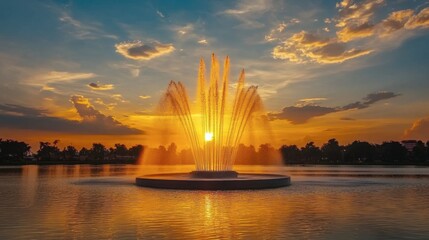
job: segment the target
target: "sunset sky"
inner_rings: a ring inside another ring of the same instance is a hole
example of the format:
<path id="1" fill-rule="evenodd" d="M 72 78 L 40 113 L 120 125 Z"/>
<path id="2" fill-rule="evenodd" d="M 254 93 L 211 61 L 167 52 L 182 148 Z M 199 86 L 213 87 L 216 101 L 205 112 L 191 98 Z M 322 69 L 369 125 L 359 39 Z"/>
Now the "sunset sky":
<path id="1" fill-rule="evenodd" d="M 231 60 L 231 81 L 235 82 L 241 69 L 246 69 L 246 83 L 257 85 L 271 120 L 271 127 L 278 143 L 302 145 L 311 140 L 319 144 L 336 137 L 342 145 L 358 139 L 374 142 L 409 139 L 429 140 L 429 0 L 402 0 L 332 1 L 328 0 L 278 1 L 261 0 L 255 1 L 40 1 L 3 0 L 0 4 L 0 138 L 10 138 L 29 142 L 37 151 L 38 142 L 59 139 L 61 145 L 89 146 L 93 142 L 101 142 L 109 146 L 118 142 L 128 144 L 154 144 L 151 134 L 157 130 L 153 124 L 153 112 L 170 80 L 183 81 L 192 93 L 195 89 L 199 59 L 204 58 L 208 63 L 212 52 L 222 59 L 229 54 Z"/>

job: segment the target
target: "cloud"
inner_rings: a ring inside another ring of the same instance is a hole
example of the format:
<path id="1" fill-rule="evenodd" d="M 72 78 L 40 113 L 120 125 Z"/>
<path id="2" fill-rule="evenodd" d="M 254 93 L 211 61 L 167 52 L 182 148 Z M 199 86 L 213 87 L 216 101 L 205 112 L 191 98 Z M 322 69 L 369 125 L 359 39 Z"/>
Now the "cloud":
<path id="1" fill-rule="evenodd" d="M 301 106 L 314 105 L 319 102 L 322 101 L 324 101 L 328 99 L 326 98 L 306 98 L 298 100 L 297 104 L 295 105 L 297 106 Z"/>
<path id="2" fill-rule="evenodd" d="M 412 30 L 420 28 L 429 28 L 429 8 L 425 8 L 416 14 L 413 9 L 405 9 L 391 12 L 386 18 L 376 23 L 372 23 L 377 8 L 385 5 L 385 0 L 379 0 L 371 1 L 369 0 L 358 3 L 348 0 L 341 2 L 339 9 L 339 18 L 334 20 L 338 23 L 335 25 L 341 29 L 336 33 L 342 41 L 347 42 L 362 38 L 374 36 L 383 38 L 401 30 Z"/>
<path id="3" fill-rule="evenodd" d="M 208 44 L 208 41 L 206 39 L 202 39 L 198 41 L 199 44 L 206 45 Z"/>
<path id="4" fill-rule="evenodd" d="M 31 107 L 26 107 L 14 104 L 0 104 L 0 113 L 13 115 L 20 116 L 26 116 L 24 115 L 31 116 L 39 116 L 39 115 L 47 113 L 47 111 L 46 110 L 30 108 Z"/>
<path id="5" fill-rule="evenodd" d="M 429 117 L 424 117 L 426 118 L 419 119 L 415 121 L 411 127 L 405 130 L 404 135 L 405 138 L 410 138 L 422 140 L 426 141 L 429 140 Z"/>
<path id="6" fill-rule="evenodd" d="M 362 2 L 356 3 L 350 0 L 344 0 L 337 6 L 339 9 L 339 18 L 335 19 L 337 24 L 335 25 L 341 29 L 337 33 L 338 37 L 344 41 L 350 41 L 361 38 L 369 37 L 378 34 L 377 37 L 384 37 L 402 29 L 413 30 L 419 28 L 429 28 L 429 8 L 425 8 L 415 14 L 414 10 L 410 9 L 405 9 L 392 12 L 384 19 L 374 25 L 372 22 L 377 8 L 385 5 L 385 0 L 367 0 Z"/>
<path id="7" fill-rule="evenodd" d="M 326 115 L 330 113 L 338 112 L 343 111 L 354 109 L 362 109 L 367 108 L 376 103 L 380 101 L 396 97 L 401 95 L 391 92 L 378 92 L 376 93 L 372 93 L 363 98 L 363 101 L 359 101 L 352 103 L 346 105 L 341 107 L 326 107 L 315 105 L 315 101 L 326 100 L 323 98 L 315 98 L 301 99 L 295 106 L 291 106 L 283 108 L 281 112 L 277 113 L 269 113 L 268 115 L 271 120 L 281 119 L 285 119 L 289 121 L 293 124 L 302 124 L 313 118 Z"/>
<path id="8" fill-rule="evenodd" d="M 86 79 L 97 77 L 97 75 L 93 73 L 89 73 L 71 72 L 51 71 L 47 72 L 39 75 L 34 78 L 34 81 L 36 81 L 39 83 L 44 83 L 63 82 L 72 81 Z"/>
<path id="9" fill-rule="evenodd" d="M 121 94 L 114 94 L 110 97 L 119 102 L 125 103 L 130 101 L 125 100 Z"/>
<path id="10" fill-rule="evenodd" d="M 412 31 L 412 30 L 429 28 L 429 7 L 423 9 L 419 12 L 415 14 L 415 11 L 411 9 L 407 9 L 391 12 L 386 19 L 383 20 L 375 26 L 377 32 L 381 38 L 388 37 L 398 32 L 408 31 Z"/>
<path id="11" fill-rule="evenodd" d="M 132 42 L 124 42 L 115 44 L 116 52 L 127 58 L 135 60 L 148 60 L 164 55 L 171 53 L 175 50 L 174 46 L 171 44 L 163 44 L 158 42 L 148 43 L 144 43 L 140 41 L 134 41 Z"/>
<path id="12" fill-rule="evenodd" d="M 380 101 L 385 100 L 399 96 L 401 95 L 391 92 L 376 92 L 378 93 L 373 93 L 369 94 L 364 98 L 363 99 L 364 101 L 362 102 L 360 101 L 349 104 L 342 107 L 343 110 L 356 109 L 362 109 L 367 108 L 371 105 L 375 103 Z"/>
<path id="13" fill-rule="evenodd" d="M 161 12 L 158 10 L 156 12 L 158 16 L 162 17 L 160 18 L 165 18 L 165 15 Z"/>
<path id="14" fill-rule="evenodd" d="M 178 35 L 183 36 L 191 34 L 194 34 L 195 27 L 194 24 L 190 24 L 190 23 L 183 26 L 176 26 L 172 28 Z"/>
<path id="15" fill-rule="evenodd" d="M 217 39 L 209 37 L 204 34 L 206 32 L 204 23 L 197 21 L 199 22 L 192 23 L 188 23 L 184 25 L 175 26 L 171 26 L 170 28 L 172 32 L 174 32 L 176 36 L 176 40 L 177 44 L 183 47 L 195 47 L 195 43 L 197 43 L 201 45 L 206 45 L 210 43 L 214 43 Z M 184 49 L 180 49 L 181 52 Z"/>
<path id="16" fill-rule="evenodd" d="M 144 99 L 142 100 L 149 99 L 152 97 L 148 95 L 142 95 L 138 97 L 142 99 Z"/>
<path id="17" fill-rule="evenodd" d="M 382 91 L 380 92 L 368 94 L 364 99 L 365 101 L 366 102 L 364 103 L 369 105 L 375 103 L 379 101 L 388 99 L 393 98 L 401 95 L 393 92 Z"/>
<path id="18" fill-rule="evenodd" d="M 105 38 L 118 39 L 118 37 L 114 35 L 105 33 L 104 31 L 97 26 L 99 24 L 89 23 L 83 23 L 74 18 L 68 13 L 64 11 L 61 11 L 60 14 L 59 20 L 67 26 L 71 36 L 81 40 L 91 40 L 99 38 Z"/>
<path id="19" fill-rule="evenodd" d="M 112 84 L 103 84 L 95 83 L 92 83 L 88 84 L 89 87 L 94 90 L 109 90 L 114 89 L 114 85 Z"/>
<path id="20" fill-rule="evenodd" d="M 369 54 L 372 50 L 365 49 L 347 48 L 346 44 L 341 42 L 335 38 L 328 38 L 324 37 L 304 31 L 302 31 L 293 35 L 281 44 L 275 47 L 272 52 L 272 56 L 276 59 L 285 59 L 293 62 L 302 63 L 308 62 L 329 63 L 340 63 L 350 59 Z"/>
<path id="21" fill-rule="evenodd" d="M 114 63 L 113 64 L 109 64 L 109 66 L 115 69 L 124 69 L 128 70 L 130 74 L 132 77 L 136 77 L 140 76 L 140 66 L 138 65 L 127 63 L 122 63 L 118 64 Z"/>
<path id="22" fill-rule="evenodd" d="M 286 23 L 282 22 L 278 24 L 274 27 L 274 28 L 270 30 L 269 34 L 265 35 L 265 39 L 267 42 L 271 42 L 279 39 L 280 37 L 281 39 L 282 34 L 287 27 L 288 25 Z"/>
<path id="23" fill-rule="evenodd" d="M 110 103 L 106 103 L 100 98 L 96 98 L 93 102 L 96 104 L 100 105 L 104 107 L 109 110 L 113 110 L 117 105 L 118 104 L 114 102 Z"/>
<path id="24" fill-rule="evenodd" d="M 389 14 L 389 16 L 380 23 L 379 22 L 378 28 L 379 26 L 379 31 L 382 37 L 387 36 L 399 30 L 403 29 L 403 28 L 408 21 L 414 14 L 414 10 L 408 9 L 404 10 L 402 10 L 393 12 Z"/>
<path id="25" fill-rule="evenodd" d="M 2 127 L 33 130 L 44 131 L 49 131 L 66 133 L 79 134 L 115 135 L 139 134 L 143 133 L 141 130 L 129 127 L 120 123 L 110 116 L 105 116 L 89 104 L 89 100 L 81 96 L 73 96 L 71 100 L 82 119 L 81 121 L 70 120 L 62 118 L 48 116 L 48 111 L 39 109 L 10 104 L 0 104 L 0 123 Z"/>
<path id="26" fill-rule="evenodd" d="M 259 0 L 247 1 L 242 0 L 238 1 L 235 8 L 226 10 L 221 13 L 235 18 L 242 23 L 238 27 L 245 28 L 261 28 L 265 26 L 262 22 L 258 20 L 259 17 L 267 12 L 272 9 L 272 0 Z"/>
<path id="27" fill-rule="evenodd" d="M 365 0 L 360 2 L 356 2 L 352 0 L 344 0 L 336 4 L 339 12 L 339 18 L 335 19 L 337 27 L 343 27 L 353 25 L 361 25 L 370 21 L 373 17 L 375 13 L 375 10 L 385 4 L 385 0 Z"/>
<path id="28" fill-rule="evenodd" d="M 375 33 L 375 25 L 367 22 L 359 25 L 344 26 L 341 30 L 337 32 L 337 35 L 340 41 L 344 42 L 348 42 L 354 40 L 371 36 Z"/>
<path id="29" fill-rule="evenodd" d="M 336 4 L 339 12 L 337 18 L 325 19 L 325 24 L 330 24 L 333 20 L 339 29 L 336 33 L 336 37 L 330 36 L 325 37 L 318 34 L 303 31 L 296 33 L 273 48 L 272 54 L 273 58 L 288 60 L 292 62 L 300 63 L 315 62 L 325 64 L 330 64 L 341 63 L 345 61 L 367 55 L 374 51 L 371 47 L 367 46 L 362 47 L 346 44 L 349 42 L 374 35 L 375 31 L 375 26 L 370 21 L 374 14 L 375 9 L 383 4 L 385 0 L 368 0 L 357 3 L 351 0 L 344 0 Z M 324 30 L 327 33 L 331 31 L 325 27 Z"/>
<path id="30" fill-rule="evenodd" d="M 409 19 L 405 25 L 405 28 L 408 29 L 424 28 L 428 28 L 429 26 L 429 7 L 422 9 L 419 13 L 413 16 Z"/>
<path id="31" fill-rule="evenodd" d="M 343 117 L 341 118 L 340 119 L 340 120 L 347 121 L 355 121 L 356 119 L 348 117 Z"/>
<path id="32" fill-rule="evenodd" d="M 274 120 L 279 119 L 285 119 L 289 120 L 292 124 L 301 124 L 306 122 L 310 119 L 316 117 L 325 115 L 334 112 L 339 111 L 335 108 L 325 107 L 320 106 L 306 105 L 307 106 L 295 107 L 297 106 L 292 106 L 283 108 L 282 112 L 274 114 L 269 114 L 270 119 Z"/>
<path id="33" fill-rule="evenodd" d="M 50 86 L 50 84 L 59 83 L 70 82 L 93 78 L 97 77 L 97 75 L 93 73 L 77 72 L 72 72 L 52 71 L 48 71 L 23 80 L 23 83 L 29 85 L 41 87 L 42 90 L 47 91 L 55 91 L 54 87 Z"/>
<path id="34" fill-rule="evenodd" d="M 279 34 L 275 35 L 275 30 L 271 30 L 269 34 L 265 36 L 265 41 L 279 41 L 279 44 L 273 48 L 272 53 L 273 58 L 286 60 L 297 63 L 303 63 L 314 62 L 324 64 L 332 64 L 341 63 L 345 61 L 367 55 L 381 49 L 398 46 L 398 43 L 414 35 L 410 30 L 429 28 L 429 8 L 425 8 L 417 13 L 411 9 L 404 9 L 391 12 L 384 18 L 380 16 L 378 9 L 386 5 L 385 0 L 365 0 L 361 1 L 343 0 L 336 4 L 338 11 L 337 17 L 325 19 L 324 23 L 328 25 L 334 23 L 337 30 L 331 32 L 329 28 L 323 26 L 315 33 L 310 33 L 306 31 L 300 31 L 286 38 Z M 409 34 L 401 34 L 406 30 Z M 323 31 L 325 31 L 325 35 L 322 35 Z"/>

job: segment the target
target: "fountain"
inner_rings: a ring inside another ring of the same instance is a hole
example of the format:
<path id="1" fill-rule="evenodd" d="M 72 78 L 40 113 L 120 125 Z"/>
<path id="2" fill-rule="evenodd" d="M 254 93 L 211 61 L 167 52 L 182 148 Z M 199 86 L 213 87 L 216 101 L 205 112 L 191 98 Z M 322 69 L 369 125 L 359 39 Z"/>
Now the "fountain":
<path id="1" fill-rule="evenodd" d="M 170 81 L 160 107 L 164 113 L 172 114 L 178 118 L 190 145 L 196 169 L 190 173 L 164 174 L 156 174 L 141 176 L 136 179 L 137 185 L 149 187 L 177 189 L 197 189 L 216 190 L 239 189 L 252 189 L 281 187 L 291 184 L 288 176 L 272 174 L 239 174 L 232 169 L 237 155 L 238 145 L 249 122 L 253 118 L 263 115 L 261 99 L 257 92 L 257 86 L 245 87 L 245 73 L 242 69 L 236 87 L 233 99 L 228 99 L 229 77 L 229 57 L 225 58 L 223 71 L 221 77 L 219 63 L 214 54 L 212 54 L 209 81 L 207 82 L 205 74 L 205 64 L 202 58 L 199 66 L 197 92 L 195 105 L 191 105 L 186 89 L 181 82 Z"/>

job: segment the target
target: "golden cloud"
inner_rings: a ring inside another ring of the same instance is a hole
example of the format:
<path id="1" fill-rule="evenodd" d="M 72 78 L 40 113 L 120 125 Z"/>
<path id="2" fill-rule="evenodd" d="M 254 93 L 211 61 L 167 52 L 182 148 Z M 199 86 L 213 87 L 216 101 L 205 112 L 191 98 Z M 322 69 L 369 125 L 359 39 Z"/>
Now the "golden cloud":
<path id="1" fill-rule="evenodd" d="M 408 29 L 424 28 L 428 28 L 429 26 L 429 7 L 422 9 L 419 13 L 411 17 L 407 23 L 405 24 L 405 28 Z"/>
<path id="2" fill-rule="evenodd" d="M 364 23 L 360 25 L 344 26 L 341 30 L 337 32 L 337 35 L 340 41 L 344 42 L 348 42 L 354 40 L 362 38 L 370 37 L 370 36 L 374 35 L 375 31 L 375 26 L 372 24 L 368 23 Z"/>
<path id="3" fill-rule="evenodd" d="M 135 41 L 133 42 L 126 42 L 115 44 L 116 52 L 127 58 L 135 60 L 148 60 L 164 55 L 171 53 L 175 50 L 174 46 L 171 44 L 163 44 L 158 42 L 148 43 L 144 43 L 140 41 Z"/>
<path id="4" fill-rule="evenodd" d="M 362 2 L 356 3 L 351 0 L 344 0 L 337 4 L 337 8 L 339 9 L 339 18 L 335 20 L 337 21 L 336 27 L 343 27 L 353 25 L 361 25 L 370 21 L 374 14 L 376 9 L 384 4 L 386 2 L 383 0 L 366 0 Z"/>
<path id="5" fill-rule="evenodd" d="M 408 9 L 391 12 L 386 18 L 378 22 L 373 23 L 375 13 L 377 9 L 385 4 L 385 0 L 366 0 L 358 2 L 351 0 L 344 0 L 338 3 L 337 2 L 338 14 L 336 18 L 325 19 L 325 23 L 335 22 L 337 28 L 336 37 L 329 36 L 325 37 L 320 33 L 316 34 L 303 31 L 294 34 L 288 38 L 283 40 L 270 34 L 264 37 L 267 41 L 282 40 L 281 43 L 273 48 L 272 53 L 273 58 L 278 59 L 284 59 L 292 62 L 301 63 L 314 62 L 328 64 L 339 63 L 370 54 L 378 47 L 381 40 L 385 41 L 386 37 L 390 37 L 393 40 L 397 39 L 392 37 L 398 35 L 391 35 L 402 30 L 408 30 L 425 28 L 429 28 L 429 7 L 422 10 L 416 14 L 413 9 Z M 325 28 L 325 34 L 329 34 L 329 29 Z M 412 36 L 412 33 L 404 36 L 407 37 Z"/>
<path id="6" fill-rule="evenodd" d="M 274 48 L 272 54 L 275 59 L 285 59 L 290 61 L 299 63 L 306 62 L 331 63 L 340 63 L 350 59 L 369 54 L 373 50 L 360 49 L 352 48 L 348 49 L 345 43 L 340 42 L 338 38 L 326 38 L 313 34 L 302 31 L 299 33 L 295 34 L 280 45 Z"/>
<path id="7" fill-rule="evenodd" d="M 379 27 L 381 36 L 386 36 L 398 30 L 402 29 L 408 20 L 414 15 L 414 11 L 410 9 L 406 9 L 406 10 L 395 11 L 395 12 L 390 13 L 388 17 L 380 23 Z"/>
<path id="8" fill-rule="evenodd" d="M 412 138 L 424 140 L 429 140 L 429 117 L 424 117 L 426 118 L 419 119 L 415 121 L 411 127 L 405 130 L 404 135 L 405 138 Z"/>
<path id="9" fill-rule="evenodd" d="M 149 99 L 152 97 L 148 95 L 142 95 L 138 97 L 142 99 L 144 99 L 142 100 Z"/>

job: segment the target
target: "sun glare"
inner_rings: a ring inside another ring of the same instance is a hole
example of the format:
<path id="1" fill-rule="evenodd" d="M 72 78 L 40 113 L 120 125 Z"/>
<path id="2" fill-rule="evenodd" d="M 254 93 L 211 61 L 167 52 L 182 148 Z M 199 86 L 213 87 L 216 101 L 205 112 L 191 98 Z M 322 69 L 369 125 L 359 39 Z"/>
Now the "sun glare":
<path id="1" fill-rule="evenodd" d="M 213 133 L 211 132 L 206 132 L 205 135 L 205 141 L 208 141 L 206 142 L 211 141 L 213 140 Z"/>

